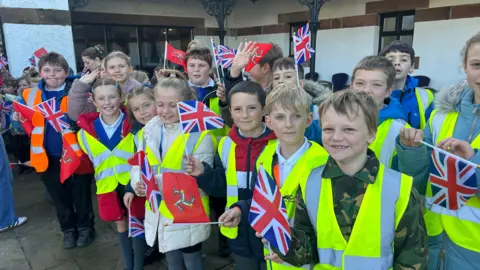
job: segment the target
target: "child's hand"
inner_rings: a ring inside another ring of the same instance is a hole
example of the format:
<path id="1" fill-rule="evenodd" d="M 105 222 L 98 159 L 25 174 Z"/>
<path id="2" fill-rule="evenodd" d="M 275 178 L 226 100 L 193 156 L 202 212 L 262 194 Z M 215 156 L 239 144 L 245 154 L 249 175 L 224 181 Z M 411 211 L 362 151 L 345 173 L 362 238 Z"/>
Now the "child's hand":
<path id="1" fill-rule="evenodd" d="M 221 224 L 221 226 L 222 226 L 230 228 L 238 227 L 239 224 L 241 220 L 241 215 L 242 213 L 240 208 L 238 207 L 234 207 L 226 211 L 220 216 L 218 220 Z"/>
<path id="2" fill-rule="evenodd" d="M 471 145 L 467 142 L 462 140 L 455 139 L 455 138 L 450 137 L 440 141 L 436 146 L 440 148 L 451 153 L 467 160 L 470 160 L 475 154 L 475 152 Z"/>
<path id="3" fill-rule="evenodd" d="M 237 52 L 233 60 L 231 69 L 230 70 L 230 76 L 234 78 L 240 76 L 242 69 L 246 67 L 250 61 L 250 60 L 257 50 L 258 49 L 257 44 L 256 42 L 252 42 L 250 41 L 245 44 L 245 47 L 243 47 L 243 41 L 239 46 Z"/>
<path id="4" fill-rule="evenodd" d="M 217 97 L 219 98 L 221 102 L 225 104 L 227 103 L 226 90 L 224 84 L 220 83 L 217 83 L 217 87 L 218 85 L 216 92 Z"/>
<path id="5" fill-rule="evenodd" d="M 266 260 L 269 260 L 276 263 L 281 264 L 284 262 L 277 254 L 272 252 L 272 254 L 267 255 L 263 258 Z M 269 245 L 269 242 L 264 238 L 257 232 L 255 233 L 256 237 L 261 238 L 262 238 L 262 242 L 266 245 Z"/>
<path id="6" fill-rule="evenodd" d="M 79 80 L 89 85 L 93 83 L 99 75 L 100 73 L 100 69 L 95 69 L 95 70 L 88 73 L 81 77 Z"/>
<path id="7" fill-rule="evenodd" d="M 18 122 L 20 120 L 20 116 L 18 112 L 14 112 L 12 115 L 12 121 Z"/>
<path id="8" fill-rule="evenodd" d="M 196 177 L 204 173 L 205 169 L 203 163 L 199 160 L 192 156 L 184 156 L 185 171 L 192 176 Z"/>
<path id="9" fill-rule="evenodd" d="M 135 194 L 138 196 L 143 197 L 147 195 L 145 195 L 146 189 L 146 188 L 143 182 L 142 181 L 138 181 L 135 186 Z"/>
<path id="10" fill-rule="evenodd" d="M 402 145 L 409 147 L 418 147 L 422 144 L 418 141 L 420 141 L 424 139 L 424 135 L 422 130 L 420 130 L 412 128 L 406 128 L 402 127 L 400 131 L 400 141 Z"/>
<path id="11" fill-rule="evenodd" d="M 130 208 L 132 201 L 135 195 L 134 194 L 130 192 L 126 192 L 123 198 L 124 205 L 128 208 Z"/>

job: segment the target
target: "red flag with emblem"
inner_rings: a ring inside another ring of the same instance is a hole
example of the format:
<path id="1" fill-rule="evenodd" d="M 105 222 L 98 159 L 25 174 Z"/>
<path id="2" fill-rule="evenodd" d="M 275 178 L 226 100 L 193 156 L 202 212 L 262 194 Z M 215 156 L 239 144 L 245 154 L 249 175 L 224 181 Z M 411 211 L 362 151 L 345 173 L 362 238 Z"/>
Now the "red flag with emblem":
<path id="1" fill-rule="evenodd" d="M 167 60 L 173 63 L 183 66 L 186 71 L 186 54 L 184 51 L 176 49 L 167 42 L 166 45 L 167 45 L 166 50 L 166 56 L 165 56 Z"/>
<path id="2" fill-rule="evenodd" d="M 168 209 L 171 213 L 173 217 L 173 223 L 205 223 L 210 222 L 210 220 L 204 209 L 199 189 L 195 178 L 183 173 L 175 173 L 170 172 L 166 173 L 163 173 L 163 189 L 164 201 Z"/>
<path id="3" fill-rule="evenodd" d="M 272 43 L 257 43 L 256 47 L 257 46 L 258 47 L 255 53 L 252 57 L 250 61 L 245 68 L 245 71 L 249 72 L 256 64 L 258 64 L 261 59 L 272 49 L 273 45 Z"/>
<path id="4" fill-rule="evenodd" d="M 16 101 L 12 101 L 13 106 L 15 111 L 19 113 L 20 114 L 19 119 L 20 122 L 27 135 L 29 135 L 30 136 L 34 127 L 33 128 L 32 120 L 36 111 L 32 108 L 22 104 Z"/>
<path id="5" fill-rule="evenodd" d="M 33 53 L 35 57 L 36 56 L 38 58 L 40 58 L 44 55 L 48 54 L 47 50 L 43 47 L 37 50 Z"/>
<path id="6" fill-rule="evenodd" d="M 60 169 L 60 180 L 62 184 L 73 174 L 80 165 L 80 159 L 72 148 L 71 145 L 70 146 L 64 138 L 63 141 L 63 152 L 62 157 L 60 161 L 61 164 Z"/>

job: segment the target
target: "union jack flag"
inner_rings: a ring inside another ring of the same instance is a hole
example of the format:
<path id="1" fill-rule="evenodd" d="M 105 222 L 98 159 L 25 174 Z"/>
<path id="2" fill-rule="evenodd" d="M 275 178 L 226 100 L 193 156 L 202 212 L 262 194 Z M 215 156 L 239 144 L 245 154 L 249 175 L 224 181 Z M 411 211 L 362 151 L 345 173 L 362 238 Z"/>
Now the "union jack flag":
<path id="1" fill-rule="evenodd" d="M 219 45 L 218 48 L 218 53 L 217 57 L 219 62 L 223 69 L 224 68 L 229 68 L 232 66 L 233 62 L 233 60 L 237 52 L 237 50 L 228 48 L 227 46 Z"/>
<path id="2" fill-rule="evenodd" d="M 293 37 L 294 41 L 294 50 L 295 60 L 297 65 L 301 64 L 309 60 L 315 52 L 311 47 L 310 45 L 311 33 L 309 29 L 309 25 L 308 23 L 302 27 L 297 31 Z"/>
<path id="3" fill-rule="evenodd" d="M 5 56 L 1 55 L 3 56 L 0 56 L 0 68 L 6 67 L 7 64 L 8 66 L 8 62 Z"/>
<path id="4" fill-rule="evenodd" d="M 60 133 L 64 130 L 70 128 L 67 118 L 64 113 L 60 110 L 58 110 L 57 105 L 55 98 L 52 98 L 48 100 L 36 105 L 35 107 L 42 113 L 45 118 L 49 123 L 55 130 L 56 131 Z"/>
<path id="5" fill-rule="evenodd" d="M 0 111 L 6 113 L 4 114 L 10 115 L 13 111 L 13 106 L 11 102 L 2 102 L 4 103 L 0 103 Z"/>
<path id="6" fill-rule="evenodd" d="M 179 102 L 177 106 L 179 112 L 180 120 L 182 127 L 184 133 L 188 133 L 201 132 L 206 130 L 210 130 L 223 128 L 224 122 L 221 117 L 220 117 L 207 107 L 206 105 L 199 101 L 194 100 L 185 101 Z"/>
<path id="7" fill-rule="evenodd" d="M 250 224 L 255 231 L 260 234 L 275 248 L 285 255 L 289 249 L 291 241 L 291 234 L 285 203 L 278 187 L 275 182 L 264 169 L 262 165 L 260 165 L 254 190 L 248 219 Z"/>
<path id="8" fill-rule="evenodd" d="M 213 54 L 214 60 L 216 64 L 216 66 L 220 65 L 220 60 L 218 58 L 217 46 L 215 44 L 213 38 L 210 38 Z"/>
<path id="9" fill-rule="evenodd" d="M 33 56 L 28 59 L 30 63 L 31 67 L 36 67 L 36 61 L 35 56 Z"/>
<path id="10" fill-rule="evenodd" d="M 155 178 L 154 173 L 149 163 L 145 153 L 143 150 L 139 151 L 128 160 L 129 164 L 133 166 L 139 166 L 141 174 L 141 179 L 144 184 L 146 189 L 145 194 L 146 192 L 146 197 L 151 210 L 155 213 L 159 213 L 159 207 L 162 200 L 162 197 Z"/>
<path id="11" fill-rule="evenodd" d="M 143 222 L 137 218 L 133 216 L 129 213 L 129 237 L 144 237 L 145 235 L 145 231 Z"/>
<path id="12" fill-rule="evenodd" d="M 477 190 L 476 167 L 471 164 L 468 164 L 450 155 L 446 155 L 437 150 L 433 150 L 432 155 L 433 164 L 429 178 L 432 187 L 433 203 L 447 209 L 456 210 L 460 209 L 470 198 L 476 194 Z"/>

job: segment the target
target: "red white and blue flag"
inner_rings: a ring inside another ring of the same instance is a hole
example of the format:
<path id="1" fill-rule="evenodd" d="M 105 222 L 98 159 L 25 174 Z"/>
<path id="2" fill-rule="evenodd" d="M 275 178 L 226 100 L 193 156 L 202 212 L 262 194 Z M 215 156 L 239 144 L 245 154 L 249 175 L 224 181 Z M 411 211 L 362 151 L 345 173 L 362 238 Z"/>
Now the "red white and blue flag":
<path id="1" fill-rule="evenodd" d="M 32 67 L 36 67 L 36 61 L 35 56 L 33 56 L 28 59 L 30 63 L 31 68 Z"/>
<path id="2" fill-rule="evenodd" d="M 159 213 L 159 207 L 162 200 L 162 197 L 156 181 L 154 173 L 148 161 L 148 159 L 144 151 L 142 150 L 134 154 L 128 161 L 129 164 L 133 166 L 139 166 L 141 175 L 141 180 L 144 184 L 146 188 L 146 198 L 151 210 L 155 213 Z"/>
<path id="3" fill-rule="evenodd" d="M 467 163 L 451 155 L 447 155 L 437 150 L 433 150 L 432 155 L 433 165 L 431 171 L 429 180 L 430 180 L 432 189 L 433 203 L 447 209 L 456 210 L 460 209 L 471 197 L 475 195 L 477 191 L 476 166 Z"/>
<path id="4" fill-rule="evenodd" d="M 144 223 L 139 219 L 131 215 L 130 211 L 129 210 L 129 237 L 144 237 L 145 235 Z"/>
<path id="5" fill-rule="evenodd" d="M 12 103 L 7 101 L 8 102 L 4 102 L 0 104 L 0 111 L 8 115 L 10 115 L 13 111 L 14 110 L 13 107 Z"/>
<path id="6" fill-rule="evenodd" d="M 297 65 L 299 65 L 307 61 L 312 57 L 315 52 L 311 47 L 310 45 L 311 39 L 311 33 L 309 29 L 309 23 L 308 23 L 302 27 L 297 31 L 293 37 L 294 41 L 294 51 L 295 61 Z"/>
<path id="7" fill-rule="evenodd" d="M 5 56 L 1 55 L 3 56 L 0 56 L 0 68 L 6 67 L 8 64 L 8 62 Z"/>
<path id="8" fill-rule="evenodd" d="M 280 191 L 273 178 L 264 170 L 263 165 L 260 165 L 255 186 L 248 218 L 250 224 L 255 231 L 260 234 L 275 248 L 285 255 L 289 249 L 291 241 L 291 233 L 285 203 L 280 192 Z"/>
<path id="9" fill-rule="evenodd" d="M 202 132 L 207 130 L 211 130 L 223 128 L 224 124 L 223 119 L 216 114 L 200 101 L 192 100 L 186 101 L 178 102 L 177 106 L 178 108 L 180 118 L 180 122 L 184 133 Z"/>
<path id="10" fill-rule="evenodd" d="M 48 122 L 55 130 L 56 131 L 60 133 L 64 130 L 70 128 L 67 117 L 65 116 L 64 112 L 63 112 L 57 108 L 57 103 L 55 99 L 56 98 L 52 98 L 48 100 L 36 105 L 35 107 L 40 111 Z"/>
<path id="11" fill-rule="evenodd" d="M 234 59 L 237 52 L 237 50 L 228 48 L 228 47 L 223 45 L 219 45 L 218 48 L 217 57 L 218 61 L 222 67 L 223 68 L 229 68 L 231 67 L 233 63 L 233 59 Z"/>
<path id="12" fill-rule="evenodd" d="M 217 47 L 214 42 L 213 38 L 210 38 L 213 54 L 215 65 L 216 66 L 220 65 L 220 62 L 218 58 L 218 54 Z"/>

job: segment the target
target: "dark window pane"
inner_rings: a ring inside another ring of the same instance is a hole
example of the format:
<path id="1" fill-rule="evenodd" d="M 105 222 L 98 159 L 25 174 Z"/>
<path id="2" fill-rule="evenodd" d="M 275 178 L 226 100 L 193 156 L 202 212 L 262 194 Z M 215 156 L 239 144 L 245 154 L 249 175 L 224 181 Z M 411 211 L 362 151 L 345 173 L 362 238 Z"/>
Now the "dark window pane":
<path id="1" fill-rule="evenodd" d="M 413 30 L 414 28 L 414 15 L 409 15 L 407 16 L 403 16 L 402 19 L 402 30 Z"/>
<path id="2" fill-rule="evenodd" d="M 94 25 L 73 25 L 72 29 L 74 41 L 75 56 L 76 56 L 77 71 L 81 71 L 83 68 L 83 63 L 81 57 L 81 55 L 86 48 L 94 46 L 99 44 L 105 46 L 106 42 L 105 37 L 104 26 Z"/>
<path id="3" fill-rule="evenodd" d="M 107 40 L 107 50 L 110 52 L 115 51 L 119 51 L 123 52 L 129 56 L 131 60 L 134 69 L 140 69 L 140 63 L 138 43 L 137 30 L 137 27 L 118 26 L 106 26 Z"/>
<path id="4" fill-rule="evenodd" d="M 386 32 L 394 32 L 396 29 L 396 17 L 386 17 L 388 18 L 384 18 L 383 23 L 383 31 Z"/>
<path id="5" fill-rule="evenodd" d="M 165 28 L 155 27 L 142 27 L 140 33 L 140 47 L 142 58 L 142 65 L 145 70 L 150 73 L 158 66 L 162 65 L 163 67 L 165 44 Z"/>
<path id="6" fill-rule="evenodd" d="M 395 40 L 396 40 L 396 36 L 385 36 L 387 37 L 382 37 L 382 43 L 381 47 L 383 48 L 388 45 Z"/>
<path id="7" fill-rule="evenodd" d="M 413 46 L 413 35 L 403 35 L 405 36 L 400 36 L 400 40 L 410 45 L 411 46 Z"/>

